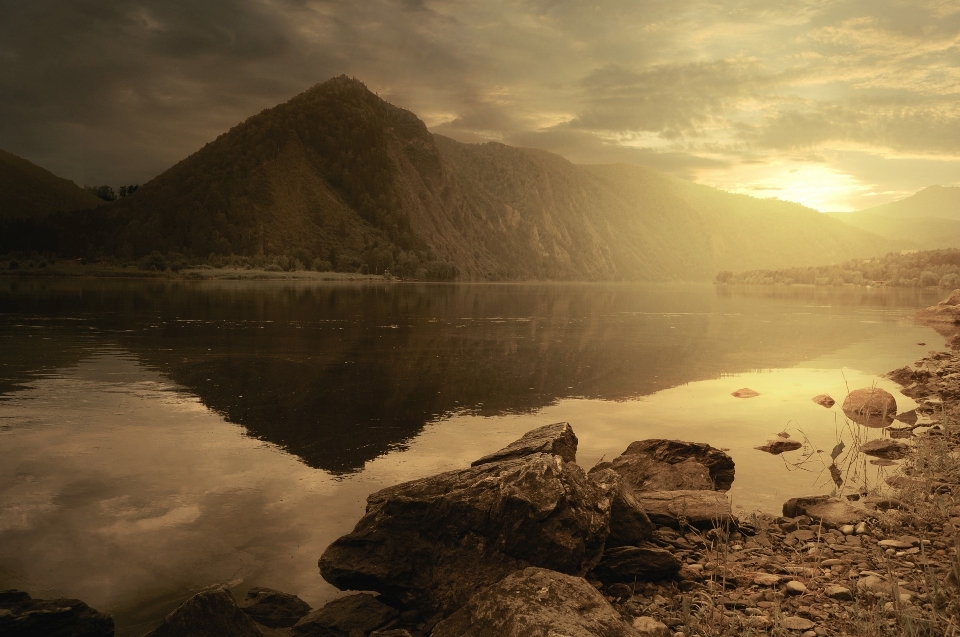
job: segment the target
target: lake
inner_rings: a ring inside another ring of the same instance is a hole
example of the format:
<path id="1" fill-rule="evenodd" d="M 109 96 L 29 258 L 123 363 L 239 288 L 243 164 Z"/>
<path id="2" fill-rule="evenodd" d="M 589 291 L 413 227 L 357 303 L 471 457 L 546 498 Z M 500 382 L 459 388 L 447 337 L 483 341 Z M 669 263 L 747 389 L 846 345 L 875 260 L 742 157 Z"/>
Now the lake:
<path id="1" fill-rule="evenodd" d="M 940 300 L 938 290 L 831 288 L 729 288 L 706 285 L 352 283 L 10 279 L 0 279 L 0 588 L 21 588 L 36 597 L 75 597 L 114 615 L 120 636 L 141 635 L 191 593 L 220 582 L 241 595 L 254 584 L 296 593 L 316 607 L 338 593 L 319 577 L 316 561 L 326 546 L 360 519 L 368 493 L 392 484 L 463 466 L 542 424 L 568 420 L 581 440 L 577 462 L 586 468 L 620 454 L 630 442 L 648 437 L 702 441 L 727 450 L 738 465 L 731 497 L 737 513 L 776 512 L 787 497 L 832 492 L 828 454 L 838 441 L 883 435 L 847 422 L 838 406 L 827 410 L 810 399 L 825 392 L 841 402 L 848 389 L 876 385 L 895 394 L 901 412 L 916 406 L 882 375 L 942 346 L 942 337 L 907 320 L 911 312 Z M 874 486 L 890 471 L 844 455 L 845 494 Z M 778 457 L 753 449 L 783 430 L 806 446 Z M 743 386 L 761 394 L 748 400 L 730 396 Z"/>

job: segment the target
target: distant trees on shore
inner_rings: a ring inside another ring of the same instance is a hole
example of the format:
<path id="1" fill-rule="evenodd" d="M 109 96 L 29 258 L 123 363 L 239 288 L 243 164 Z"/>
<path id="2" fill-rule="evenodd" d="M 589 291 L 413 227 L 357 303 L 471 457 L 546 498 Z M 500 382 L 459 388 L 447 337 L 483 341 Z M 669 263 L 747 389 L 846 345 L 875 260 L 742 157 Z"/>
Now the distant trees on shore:
<path id="1" fill-rule="evenodd" d="M 735 273 L 728 271 L 719 272 L 715 280 L 717 284 L 773 285 L 806 284 L 824 286 L 860 285 L 883 285 L 901 287 L 937 287 L 952 288 L 960 286 L 960 249 L 924 251 L 906 251 L 902 253 L 889 253 L 883 257 L 868 259 L 855 259 L 833 265 L 773 270 L 757 270 Z"/>

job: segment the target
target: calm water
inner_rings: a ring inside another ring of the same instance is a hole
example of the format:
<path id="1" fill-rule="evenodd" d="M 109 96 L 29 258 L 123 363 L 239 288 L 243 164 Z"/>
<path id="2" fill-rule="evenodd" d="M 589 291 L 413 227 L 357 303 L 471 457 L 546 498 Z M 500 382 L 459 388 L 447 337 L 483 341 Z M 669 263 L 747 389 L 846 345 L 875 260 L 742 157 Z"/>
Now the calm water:
<path id="1" fill-rule="evenodd" d="M 797 468 L 799 458 L 852 435 L 882 435 L 850 429 L 838 409 L 817 407 L 810 398 L 824 392 L 841 401 L 849 388 L 876 384 L 896 394 L 901 411 L 915 406 L 881 375 L 943 345 L 942 337 L 905 319 L 913 310 L 938 301 L 938 292 L 802 288 L 729 290 L 687 285 L 459 285 L 76 281 L 0 280 L 0 588 L 21 588 L 38 597 L 74 596 L 116 616 L 119 635 L 139 635 L 193 591 L 220 582 L 241 593 L 254 584 L 295 592 L 315 606 L 337 594 L 320 579 L 315 562 L 330 541 L 350 530 L 362 513 L 366 494 L 386 485 L 462 466 L 542 424 L 566 419 L 580 436 L 579 463 L 587 467 L 618 454 L 634 439 L 665 437 L 702 441 L 727 449 L 737 462 L 737 479 L 730 493 L 738 512 L 778 512 L 783 499 L 834 489 L 821 454 Z M 752 449 L 784 428 L 808 447 L 776 458 Z M 860 459 L 848 459 L 849 490 L 883 477 Z M 762 394 L 746 401 L 729 396 L 742 386 Z"/>

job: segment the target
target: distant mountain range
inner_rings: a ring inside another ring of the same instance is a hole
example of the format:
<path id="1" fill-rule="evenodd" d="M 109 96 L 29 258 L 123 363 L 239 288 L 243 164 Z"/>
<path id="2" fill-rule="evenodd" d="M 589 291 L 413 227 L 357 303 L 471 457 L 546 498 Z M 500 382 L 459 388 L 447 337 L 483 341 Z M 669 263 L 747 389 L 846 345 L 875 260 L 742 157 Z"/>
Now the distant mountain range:
<path id="1" fill-rule="evenodd" d="M 891 240 L 904 242 L 904 247 L 927 249 L 953 248 L 960 247 L 960 187 L 930 186 L 907 198 L 853 213 L 829 213 L 830 216 L 853 226 L 879 235 Z"/>
<path id="2" fill-rule="evenodd" d="M 281 257 L 306 267 L 393 272 L 407 276 L 485 280 L 710 280 L 720 271 L 826 264 L 850 258 L 875 256 L 904 246 L 898 235 L 850 225 L 849 218 L 823 214 L 796 204 L 731 194 L 630 164 L 578 166 L 552 153 L 494 143 L 464 144 L 430 132 L 414 114 L 384 102 L 358 81 L 341 75 L 246 120 L 143 186 L 135 194 L 96 208 L 40 217 L 25 205 L 18 216 L 35 221 L 8 228 L 0 251 L 46 249 L 68 256 L 112 255 L 125 262 L 156 251 L 181 253 L 195 260 L 232 254 L 261 260 Z M 62 204 L 61 211 L 94 206 L 88 198 Z"/>
<path id="3" fill-rule="evenodd" d="M 97 207 L 105 202 L 100 198 L 70 181 L 56 176 L 48 171 L 28 161 L 10 153 L 0 150 L 0 220 L 25 219 L 38 219 L 54 212 Z"/>

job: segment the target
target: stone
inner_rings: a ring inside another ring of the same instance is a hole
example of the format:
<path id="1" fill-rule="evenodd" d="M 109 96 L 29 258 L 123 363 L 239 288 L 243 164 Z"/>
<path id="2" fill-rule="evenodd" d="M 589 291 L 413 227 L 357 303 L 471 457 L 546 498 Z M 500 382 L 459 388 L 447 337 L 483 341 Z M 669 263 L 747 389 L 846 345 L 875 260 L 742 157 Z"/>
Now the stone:
<path id="1" fill-rule="evenodd" d="M 666 526 L 676 529 L 682 529 L 685 523 L 700 530 L 731 525 L 733 521 L 730 502 L 725 493 L 714 491 L 674 490 L 636 493 L 637 499 L 653 523 L 658 526 Z"/>
<path id="2" fill-rule="evenodd" d="M 888 539 L 884 540 L 881 540 L 877 543 L 879 547 L 884 548 L 889 548 L 898 549 L 902 550 L 911 548 L 913 545 L 912 543 L 895 539 Z"/>
<path id="3" fill-rule="evenodd" d="M 832 408 L 835 404 L 834 399 L 830 396 L 826 394 L 816 395 L 812 400 L 813 402 L 826 408 Z"/>
<path id="4" fill-rule="evenodd" d="M 527 456 L 537 453 L 544 453 L 559 456 L 566 462 L 575 462 L 578 443 L 578 439 L 570 425 L 565 422 L 559 422 L 534 429 L 524 434 L 520 439 L 493 453 L 474 461 L 470 466 L 476 466 L 507 459 Z"/>
<path id="5" fill-rule="evenodd" d="M 322 577 L 341 590 L 375 591 L 430 618 L 438 612 L 448 613 L 463 605 L 477 589 L 495 583 L 513 571 L 533 565 L 582 576 L 599 562 L 609 529 L 611 498 L 576 465 L 551 454 L 539 453 L 452 471 L 387 488 L 368 496 L 366 513 L 352 532 L 331 543 L 318 562 Z"/>
<path id="6" fill-rule="evenodd" d="M 857 590 L 863 593 L 870 592 L 868 593 L 890 595 L 892 591 L 892 585 L 885 580 L 881 576 L 871 574 L 860 578 L 857 583 Z"/>
<path id="7" fill-rule="evenodd" d="M 917 322 L 928 324 L 934 324 L 941 323 L 950 326 L 956 325 L 960 320 L 960 290 L 954 290 L 947 298 L 933 306 L 928 307 L 919 311 L 912 316 Z"/>
<path id="8" fill-rule="evenodd" d="M 311 607 L 298 596 L 263 587 L 254 587 L 247 591 L 246 599 L 238 605 L 241 609 L 258 623 L 271 627 L 289 627 L 295 625 L 298 620 L 311 611 Z"/>
<path id="9" fill-rule="evenodd" d="M 840 527 L 840 530 L 843 535 L 848 536 L 853 535 L 855 531 L 855 526 L 851 524 L 845 524 Z"/>
<path id="10" fill-rule="evenodd" d="M 638 635 L 645 637 L 672 637 L 672 634 L 668 626 L 652 617 L 645 616 L 635 617 L 631 625 Z"/>
<path id="11" fill-rule="evenodd" d="M 846 587 L 838 585 L 829 585 L 824 588 L 824 593 L 827 597 L 841 601 L 853 601 L 854 598 L 852 592 Z"/>
<path id="12" fill-rule="evenodd" d="M 194 595 L 165 617 L 158 626 L 143 637 L 204 637 L 208 635 L 229 635 L 233 637 L 262 637 L 262 633 L 252 619 L 239 608 L 233 595 L 226 589 L 219 588 Z"/>
<path id="13" fill-rule="evenodd" d="M 875 387 L 857 389 L 849 393 L 842 406 L 842 410 L 850 419 L 859 424 L 870 427 L 886 427 L 892 423 L 897 413 L 897 405 L 895 399 L 888 391 Z"/>
<path id="14" fill-rule="evenodd" d="M 797 616 L 787 616 L 782 618 L 782 626 L 788 630 L 803 631 L 811 629 L 816 625 L 811 620 Z"/>
<path id="15" fill-rule="evenodd" d="M 793 498 L 783 504 L 783 516 L 790 518 L 802 515 L 806 515 L 813 519 L 835 526 L 846 524 L 855 524 L 865 518 L 868 513 L 865 509 L 850 502 L 824 495 Z"/>
<path id="16" fill-rule="evenodd" d="M 732 485 L 735 474 L 735 463 L 728 454 L 707 444 L 663 439 L 650 439 L 631 443 L 623 453 L 612 461 L 609 466 L 623 477 L 626 483 L 634 492 L 676 490 L 728 490 Z"/>
<path id="17" fill-rule="evenodd" d="M 382 627 L 399 617 L 399 611 L 382 603 L 368 593 L 360 593 L 336 599 L 302 617 L 290 630 L 290 635 L 294 637 L 351 637 L 351 631 L 360 631 L 365 634 Z"/>
<path id="18" fill-rule="evenodd" d="M 622 476 L 610 468 L 595 468 L 589 472 L 588 477 L 609 497 L 611 504 L 609 530 L 605 546 L 607 549 L 620 546 L 635 546 L 650 538 L 654 531 L 654 526 L 630 488 L 625 485 Z"/>
<path id="19" fill-rule="evenodd" d="M 382 631 L 374 631 L 369 634 L 369 637 L 414 637 L 407 629 L 399 628 L 401 629 L 393 629 Z"/>
<path id="20" fill-rule="evenodd" d="M 682 562 L 669 551 L 651 544 L 640 546 L 623 546 L 605 550 L 602 558 L 590 576 L 605 582 L 620 582 L 651 581 L 669 579 L 680 571 Z"/>
<path id="21" fill-rule="evenodd" d="M 759 573 L 753 578 L 753 582 L 758 585 L 770 587 L 778 585 L 781 580 L 780 576 L 775 574 Z"/>
<path id="22" fill-rule="evenodd" d="M 795 595 L 801 595 L 807 592 L 807 587 L 802 583 L 793 579 L 785 584 L 784 589 L 788 594 Z"/>
<path id="23" fill-rule="evenodd" d="M 583 579 L 540 568 L 530 567 L 511 574 L 502 580 L 475 593 L 463 607 L 436 625 L 430 637 L 537 637 L 541 636 L 590 637 L 637 637 L 637 632 L 621 618 L 619 614 L 600 593 Z"/>
<path id="24" fill-rule="evenodd" d="M 731 393 L 732 396 L 739 398 L 750 398 L 755 397 L 760 395 L 759 393 L 749 388 L 741 388 Z"/>
<path id="25" fill-rule="evenodd" d="M 760 446 L 754 448 L 774 455 L 778 455 L 782 453 L 799 449 L 803 447 L 802 443 L 798 441 L 792 440 L 776 439 L 778 440 L 772 440 L 761 446 Z"/>
<path id="26" fill-rule="evenodd" d="M 92 608 L 82 601 L 75 599 L 58 599 L 52 600 L 34 599 L 26 592 L 14 590 L 1 590 L 0 595 L 0 635 L 7 637 L 29 637 L 40 636 L 63 637 L 114 637 L 114 621 L 111 617 Z"/>
<path id="27" fill-rule="evenodd" d="M 608 586 L 605 589 L 607 595 L 616 599 L 628 599 L 634 595 L 634 587 L 625 583 L 620 583 L 615 583 Z"/>
<path id="28" fill-rule="evenodd" d="M 866 455 L 891 460 L 901 459 L 908 455 L 911 448 L 909 445 L 889 439 L 878 439 L 865 443 L 860 447 L 860 451 Z"/>

